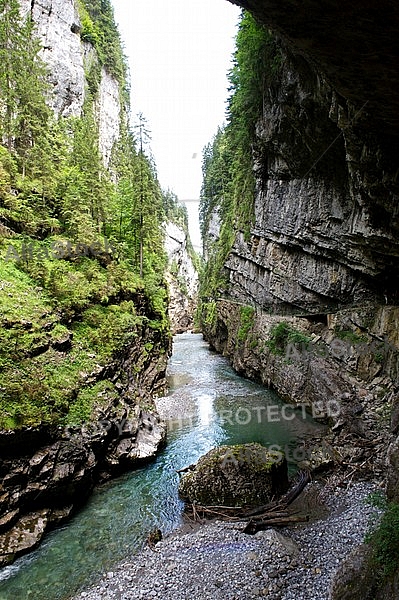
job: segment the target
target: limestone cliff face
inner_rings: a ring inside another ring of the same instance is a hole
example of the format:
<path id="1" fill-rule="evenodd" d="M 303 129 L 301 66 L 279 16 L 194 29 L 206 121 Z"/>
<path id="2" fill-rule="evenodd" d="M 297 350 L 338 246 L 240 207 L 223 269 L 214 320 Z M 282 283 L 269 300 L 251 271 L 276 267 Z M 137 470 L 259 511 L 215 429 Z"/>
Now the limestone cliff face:
<path id="1" fill-rule="evenodd" d="M 172 332 L 175 334 L 184 332 L 193 328 L 194 324 L 194 315 L 196 304 L 198 289 L 198 274 L 187 247 L 188 242 L 186 232 L 180 227 L 172 222 L 167 222 L 165 229 L 165 249 L 168 256 L 168 269 L 166 277 L 169 287 L 170 302 L 169 305 L 169 314 L 171 322 Z"/>
<path id="2" fill-rule="evenodd" d="M 321 0 L 317 2 L 313 0 L 230 0 L 231 2 L 251 11 L 256 15 L 258 19 L 284 38 L 297 55 L 307 57 L 330 82 L 340 96 L 354 104 L 358 111 L 367 101 L 367 111 L 370 117 L 367 121 L 367 126 L 361 128 L 381 132 L 392 140 L 399 135 L 399 100 L 397 92 L 399 81 L 399 72 L 397 67 L 399 59 L 399 5 L 391 0 L 382 0 L 377 3 L 373 0 L 354 0 L 350 3 L 345 0 Z"/>
<path id="3" fill-rule="evenodd" d="M 100 392 L 98 409 L 93 409 L 90 422 L 83 425 L 26 427 L 9 431 L 0 430 L 0 567 L 14 561 L 16 557 L 36 547 L 47 530 L 64 520 L 87 499 L 95 484 L 153 458 L 165 440 L 165 426 L 157 415 L 153 395 L 164 393 L 166 386 L 165 374 L 170 348 L 170 337 L 168 331 L 151 329 L 146 323 L 153 312 L 148 299 L 138 293 L 130 298 L 143 319 L 131 340 L 117 354 L 85 375 L 84 386 L 107 380 L 111 381 L 117 391 L 113 397 Z M 23 13 L 30 12 L 43 47 L 42 57 L 49 67 L 50 94 L 48 100 L 56 115 L 63 117 L 77 117 L 81 115 L 87 92 L 85 72 L 98 59 L 94 48 L 80 39 L 81 25 L 79 19 L 76 0 L 20 0 Z M 119 135 L 119 126 L 122 107 L 119 82 L 102 68 L 94 106 L 98 124 L 100 148 L 106 167 L 109 163 L 112 148 Z M 33 357 L 49 350 L 49 344 L 36 349 Z M 67 341 L 57 349 L 62 352 L 69 350 Z"/>
<path id="4" fill-rule="evenodd" d="M 99 95 L 96 108 L 98 117 L 99 129 L 99 139 L 100 147 L 104 160 L 105 165 L 108 165 L 110 160 L 113 146 L 119 135 L 121 106 L 120 93 L 120 87 L 118 82 L 103 68 L 101 74 L 101 79 L 99 89 Z"/>
<path id="5" fill-rule="evenodd" d="M 276 388 L 285 399 L 325 409 L 331 399 L 339 404 L 339 413 L 331 416 L 332 431 L 329 439 L 335 464 L 356 464 L 356 469 L 371 468 L 378 477 L 386 477 L 388 497 L 399 501 L 398 375 L 399 351 L 397 332 L 399 260 L 399 159 L 399 113 L 397 88 L 399 83 L 399 5 L 386 0 L 377 4 L 371 0 L 349 2 L 321 0 L 229 0 L 251 11 L 278 36 L 282 59 L 274 84 L 264 91 L 263 112 L 258 121 L 255 160 L 256 189 L 254 222 L 249 240 L 239 231 L 225 265 L 228 282 L 224 295 L 209 312 L 205 334 L 215 348 L 229 357 L 237 370 Z M 381 586 L 375 597 L 392 599 L 397 589 L 397 573 L 393 585 Z M 359 598 L 356 585 L 351 584 L 333 598 Z"/>
<path id="6" fill-rule="evenodd" d="M 399 272 L 398 199 L 395 181 L 397 175 L 396 167 L 381 135 L 361 130 L 365 115 L 339 96 L 319 71 L 302 57 L 295 55 L 283 44 L 283 62 L 278 75 L 278 86 L 265 90 L 263 114 L 257 126 L 258 149 L 255 166 L 257 181 L 254 223 L 248 243 L 239 233 L 226 265 L 230 279 L 229 294 L 238 300 L 278 311 L 297 311 L 324 312 L 372 299 L 386 303 L 393 303 L 397 301 L 396 280 Z"/>
<path id="7" fill-rule="evenodd" d="M 98 59 L 91 44 L 82 42 L 80 37 L 81 27 L 76 0 L 20 0 L 22 12 L 26 14 L 30 12 L 43 48 L 42 57 L 49 69 L 50 96 L 49 102 L 55 113 L 64 117 L 73 116 L 80 116 L 84 104 L 86 89 L 85 68 Z M 113 145 L 119 134 L 121 104 L 119 83 L 107 73 L 106 69 L 102 69 L 96 108 L 99 127 L 100 147 L 104 160 L 105 165 L 108 165 Z"/>

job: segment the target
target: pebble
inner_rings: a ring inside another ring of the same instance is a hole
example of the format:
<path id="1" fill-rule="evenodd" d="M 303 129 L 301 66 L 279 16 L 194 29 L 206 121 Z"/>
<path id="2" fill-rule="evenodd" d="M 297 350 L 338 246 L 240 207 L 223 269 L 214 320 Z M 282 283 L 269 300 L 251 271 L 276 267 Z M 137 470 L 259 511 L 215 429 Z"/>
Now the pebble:
<path id="1" fill-rule="evenodd" d="M 105 573 L 102 580 L 92 588 L 80 593 L 75 599 L 98 600 L 112 598 L 120 600 L 133 600 L 139 598 L 146 600 L 250 600 L 264 597 L 270 600 L 328 600 L 331 580 L 340 563 L 351 550 L 362 542 L 369 525 L 371 517 L 378 510 L 365 502 L 368 495 L 377 488 L 371 482 L 356 482 L 348 489 L 341 490 L 330 496 L 327 502 L 330 512 L 327 517 L 313 523 L 279 530 L 279 534 L 291 539 L 291 543 L 284 543 L 284 538 L 268 535 L 248 536 L 240 532 L 243 524 L 211 522 L 190 533 L 175 532 L 156 545 L 154 549 L 146 548 L 139 555 L 115 566 L 112 572 Z"/>

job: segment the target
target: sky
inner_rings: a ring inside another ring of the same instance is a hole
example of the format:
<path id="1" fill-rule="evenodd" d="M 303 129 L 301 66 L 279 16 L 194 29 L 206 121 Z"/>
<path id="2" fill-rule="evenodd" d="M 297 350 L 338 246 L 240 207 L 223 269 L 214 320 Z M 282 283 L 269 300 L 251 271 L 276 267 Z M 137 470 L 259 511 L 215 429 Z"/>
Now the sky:
<path id="1" fill-rule="evenodd" d="M 202 148 L 211 141 L 219 126 L 224 123 L 228 90 L 227 72 L 231 67 L 231 58 L 234 51 L 234 40 L 240 9 L 225 0 L 112 0 L 117 21 L 128 59 L 131 78 L 131 105 L 133 117 L 141 112 L 147 120 L 151 138 L 150 143 L 162 188 L 173 190 L 189 210 L 190 232 L 195 247 L 199 251 L 200 241 L 197 212 L 198 204 L 192 201 L 199 198 L 202 179 Z"/>

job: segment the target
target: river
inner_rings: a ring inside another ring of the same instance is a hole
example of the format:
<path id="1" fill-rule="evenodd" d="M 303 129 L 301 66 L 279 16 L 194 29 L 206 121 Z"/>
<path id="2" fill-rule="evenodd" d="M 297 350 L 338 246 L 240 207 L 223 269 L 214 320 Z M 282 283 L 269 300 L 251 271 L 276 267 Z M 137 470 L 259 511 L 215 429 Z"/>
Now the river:
<path id="1" fill-rule="evenodd" d="M 295 449 L 300 441 L 320 433 L 324 430 L 303 412 L 284 405 L 276 394 L 262 386 L 238 376 L 229 365 L 226 359 L 212 352 L 199 334 L 184 334 L 175 337 L 173 354 L 168 367 L 170 391 L 168 396 L 159 400 L 159 410 L 168 421 L 168 444 L 155 461 L 146 467 L 129 473 L 98 488 L 84 508 L 64 526 L 50 533 L 38 549 L 0 571 L 0 600 L 66 600 L 83 587 L 90 585 L 102 571 L 110 571 L 115 563 L 139 551 L 142 547 L 150 530 L 158 526 L 164 534 L 182 524 L 182 504 L 178 497 L 177 488 L 179 477 L 176 470 L 195 462 L 203 454 L 217 445 L 255 441 L 284 449 L 287 455 L 291 472 L 295 470 Z"/>

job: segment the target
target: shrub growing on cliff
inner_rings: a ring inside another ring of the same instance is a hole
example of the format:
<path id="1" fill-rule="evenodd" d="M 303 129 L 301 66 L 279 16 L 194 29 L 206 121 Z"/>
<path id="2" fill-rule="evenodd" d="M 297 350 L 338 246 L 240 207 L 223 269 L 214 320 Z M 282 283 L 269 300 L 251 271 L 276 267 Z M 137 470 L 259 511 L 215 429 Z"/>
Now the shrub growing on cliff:
<path id="1" fill-rule="evenodd" d="M 244 306 L 240 308 L 240 325 L 239 329 L 237 333 L 237 342 L 245 342 L 248 336 L 248 334 L 252 327 L 254 322 L 254 317 L 255 311 L 253 307 L 249 306 Z"/>
<path id="2" fill-rule="evenodd" d="M 399 567 L 399 504 L 395 502 L 391 502 L 386 505 L 386 509 L 377 528 L 370 532 L 366 537 L 365 541 L 369 543 L 371 547 L 371 568 L 375 569 L 380 580 L 385 581 L 396 572 Z"/>
<path id="3" fill-rule="evenodd" d="M 291 344 L 297 347 L 307 348 L 311 342 L 311 339 L 301 332 L 295 329 L 286 322 L 282 321 L 271 328 L 268 341 L 266 343 L 267 346 L 274 355 L 285 355 L 288 345 Z"/>

